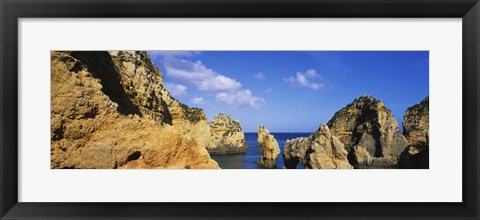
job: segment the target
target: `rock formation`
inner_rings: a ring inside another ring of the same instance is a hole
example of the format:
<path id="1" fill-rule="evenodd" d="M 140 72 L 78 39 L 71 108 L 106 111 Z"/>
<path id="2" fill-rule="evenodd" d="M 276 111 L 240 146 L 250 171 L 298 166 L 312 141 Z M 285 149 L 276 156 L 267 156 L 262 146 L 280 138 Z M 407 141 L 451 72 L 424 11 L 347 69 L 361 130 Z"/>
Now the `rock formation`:
<path id="1" fill-rule="evenodd" d="M 356 99 L 351 103 L 336 113 L 333 117 L 327 124 L 334 136 L 338 137 L 340 141 L 344 144 L 346 149 L 349 153 L 349 162 L 357 168 L 395 168 L 397 165 L 397 158 L 404 149 L 409 144 L 398 128 L 398 124 L 391 111 L 385 107 L 383 102 L 370 96 L 363 96 Z"/>
<path id="2" fill-rule="evenodd" d="M 403 125 L 403 133 L 408 141 L 410 145 L 401 153 L 398 164 L 398 168 L 415 169 L 413 168 L 422 169 L 429 169 L 429 97 L 426 97 L 423 101 L 407 109 L 402 125 Z"/>
<path id="3" fill-rule="evenodd" d="M 241 128 L 239 120 L 232 120 L 231 116 L 226 114 L 218 114 L 209 122 L 211 137 L 211 145 L 207 149 L 209 153 L 213 155 L 218 154 L 229 154 L 242 153 L 246 152 L 248 147 L 245 140 L 244 133 Z"/>
<path id="4" fill-rule="evenodd" d="M 311 138 L 309 137 L 298 137 L 300 138 L 290 139 L 292 140 L 287 140 L 284 147 L 283 158 L 285 168 L 290 169 L 295 169 L 299 163 L 305 165 L 306 163 L 306 153 L 309 148 L 310 150 Z"/>
<path id="5" fill-rule="evenodd" d="M 258 165 L 265 168 L 276 168 L 276 162 L 277 158 L 280 153 L 280 148 L 278 143 L 272 134 L 266 129 L 265 129 L 263 125 L 259 125 L 258 132 L 258 136 L 257 140 L 259 149 L 264 153 L 262 155 L 257 162 Z"/>
<path id="6" fill-rule="evenodd" d="M 349 164 L 347 157 L 348 152 L 344 149 L 344 145 L 340 142 L 338 138 L 332 135 L 327 125 L 321 125 L 319 129 L 313 134 L 309 137 L 311 141 L 310 146 L 306 153 L 306 163 L 304 167 L 314 169 L 350 169 L 354 168 Z"/>
<path id="7" fill-rule="evenodd" d="M 350 163 L 354 165 L 355 168 L 360 169 L 389 169 L 396 168 L 397 158 L 392 156 L 378 157 L 373 157 L 368 151 L 366 147 L 359 145 L 355 145 L 350 151 L 348 157 Z"/>
<path id="8" fill-rule="evenodd" d="M 296 168 L 297 164 L 300 163 L 304 164 L 305 168 L 314 169 L 350 169 L 354 168 L 349 163 L 347 157 L 348 152 L 344 149 L 344 145 L 339 140 L 339 139 L 332 135 L 327 125 L 322 124 L 318 130 L 308 137 L 302 137 L 291 140 L 287 140 L 286 144 L 285 144 L 283 157 L 286 168 L 291 169 Z"/>
<path id="9" fill-rule="evenodd" d="M 126 51 L 96 52 L 51 52 L 51 168 L 98 168 L 102 169 L 121 168 L 218 168 L 218 164 L 211 158 L 205 148 L 210 145 L 210 130 L 203 110 L 189 107 L 175 100 L 163 86 L 163 79 L 161 74 L 145 52 Z"/>

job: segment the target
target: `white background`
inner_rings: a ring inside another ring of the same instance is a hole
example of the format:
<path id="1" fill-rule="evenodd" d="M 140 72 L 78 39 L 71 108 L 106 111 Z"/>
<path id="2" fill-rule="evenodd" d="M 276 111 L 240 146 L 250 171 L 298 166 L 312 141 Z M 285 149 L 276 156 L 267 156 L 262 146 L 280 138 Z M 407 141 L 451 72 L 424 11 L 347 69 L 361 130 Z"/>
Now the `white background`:
<path id="1" fill-rule="evenodd" d="M 462 202 L 462 186 L 461 157 L 462 137 L 461 48 L 461 19 L 20 19 L 19 24 L 19 107 L 20 111 L 19 142 L 19 202 L 145 202 L 222 201 L 308 202 L 312 201 L 333 202 Z M 430 170 L 50 170 L 50 50 L 430 50 Z"/>

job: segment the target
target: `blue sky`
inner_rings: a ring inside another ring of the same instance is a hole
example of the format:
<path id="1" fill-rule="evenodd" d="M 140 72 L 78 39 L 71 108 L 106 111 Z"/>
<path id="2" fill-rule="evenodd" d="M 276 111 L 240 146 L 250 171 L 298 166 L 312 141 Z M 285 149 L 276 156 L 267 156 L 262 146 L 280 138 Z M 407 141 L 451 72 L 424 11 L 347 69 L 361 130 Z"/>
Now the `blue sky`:
<path id="1" fill-rule="evenodd" d="M 335 113 L 358 97 L 364 95 L 370 95 L 385 102 L 386 107 L 392 111 L 400 125 L 407 108 L 419 102 L 429 95 L 429 51 L 148 51 L 150 56 L 164 76 L 164 84 L 174 97 L 187 105 L 204 109 L 209 120 L 219 113 L 226 113 L 239 120 L 244 132 L 256 132 L 259 124 L 274 132 L 314 132 L 321 123 L 326 123 Z"/>

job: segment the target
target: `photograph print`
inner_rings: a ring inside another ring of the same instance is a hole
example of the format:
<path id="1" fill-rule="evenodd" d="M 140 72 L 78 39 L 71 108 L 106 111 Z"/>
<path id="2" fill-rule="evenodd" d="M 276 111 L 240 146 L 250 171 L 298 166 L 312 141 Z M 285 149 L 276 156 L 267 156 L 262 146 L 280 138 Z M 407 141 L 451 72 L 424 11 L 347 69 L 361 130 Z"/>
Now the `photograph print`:
<path id="1" fill-rule="evenodd" d="M 429 169 L 429 51 L 153 51 L 147 51 L 51 51 L 50 108 L 51 142 L 50 169 Z"/>

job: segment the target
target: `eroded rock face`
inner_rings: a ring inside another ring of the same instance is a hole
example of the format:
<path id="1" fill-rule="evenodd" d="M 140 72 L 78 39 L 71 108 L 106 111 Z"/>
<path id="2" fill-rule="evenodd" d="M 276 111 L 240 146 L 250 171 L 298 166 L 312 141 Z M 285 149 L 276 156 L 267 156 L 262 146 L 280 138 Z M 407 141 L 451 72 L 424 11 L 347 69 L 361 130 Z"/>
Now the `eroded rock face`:
<path id="1" fill-rule="evenodd" d="M 139 106 L 140 112 L 166 124 L 173 125 L 179 132 L 195 138 L 196 142 L 201 146 L 210 146 L 210 130 L 206 116 L 203 110 L 198 108 L 191 108 L 173 98 L 163 85 L 163 79 L 161 74 L 145 52 L 123 51 L 112 51 L 109 52 L 122 79 L 121 83 L 128 96 L 133 98 L 133 103 Z"/>
<path id="2" fill-rule="evenodd" d="M 350 169 L 354 168 L 349 163 L 347 157 L 348 152 L 344 149 L 344 145 L 339 140 L 339 139 L 332 135 L 327 125 L 322 124 L 318 130 L 308 137 L 302 137 L 291 140 L 287 140 L 286 144 L 285 144 L 283 157 L 286 169 L 295 169 L 298 163 L 302 163 L 306 168 L 313 169 Z"/>
<path id="3" fill-rule="evenodd" d="M 304 167 L 312 169 L 350 169 L 354 168 L 349 164 L 347 157 L 347 152 L 344 148 L 344 146 L 337 137 L 333 136 L 329 129 L 327 125 L 321 125 L 319 129 L 315 133 L 310 136 L 310 146 L 306 153 L 306 163 Z"/>
<path id="4" fill-rule="evenodd" d="M 331 120 L 327 124 L 333 134 L 344 144 L 346 149 L 349 153 L 349 162 L 357 168 L 395 168 L 397 165 L 398 157 L 408 144 L 407 140 L 400 132 L 398 128 L 398 124 L 391 111 L 385 107 L 383 102 L 370 96 L 363 96 L 356 99 L 351 103 L 336 113 Z M 371 157 L 373 161 L 379 161 L 376 163 L 368 163 L 364 166 L 358 162 L 364 160 L 356 156 L 366 154 L 365 158 Z M 357 149 L 353 148 L 358 145 Z"/>
<path id="5" fill-rule="evenodd" d="M 272 134 L 266 129 L 265 129 L 263 125 L 259 125 L 258 132 L 258 139 L 257 137 L 258 146 L 263 153 L 263 154 L 259 159 L 257 162 L 258 165 L 265 168 L 276 168 L 276 162 L 277 158 L 280 153 L 280 148 L 278 143 Z"/>
<path id="6" fill-rule="evenodd" d="M 242 153 L 246 152 L 248 147 L 245 140 L 244 133 L 241 128 L 239 120 L 232 120 L 231 116 L 226 114 L 218 114 L 209 122 L 211 137 L 211 145 L 207 149 L 210 154 L 231 154 Z"/>
<path id="7" fill-rule="evenodd" d="M 211 159 L 205 148 L 210 144 L 210 135 L 206 117 L 201 109 L 190 108 L 173 99 L 163 86 L 162 76 L 145 52 L 123 51 L 101 52 L 51 52 L 51 168 L 98 168 L 102 169 L 121 168 L 218 168 L 218 164 Z"/>
<path id="8" fill-rule="evenodd" d="M 402 125 L 403 125 L 403 133 L 408 141 L 410 145 L 401 153 L 398 164 L 398 168 L 413 169 L 429 169 L 429 97 L 426 97 L 423 101 L 407 109 Z"/>
<path id="9" fill-rule="evenodd" d="M 388 156 L 382 157 L 374 157 L 370 155 L 366 148 L 360 145 L 355 145 L 350 151 L 348 156 L 349 160 L 350 163 L 354 165 L 354 168 L 359 169 L 391 169 L 396 168 L 397 157 Z"/>
<path id="10" fill-rule="evenodd" d="M 428 145 L 429 141 L 429 97 L 427 97 L 419 103 L 414 105 L 407 109 L 402 125 L 403 127 L 403 133 L 408 141 L 410 145 L 418 146 L 421 145 Z"/>
<path id="11" fill-rule="evenodd" d="M 283 158 L 285 168 L 290 169 L 295 169 L 299 163 L 305 165 L 306 163 L 306 153 L 309 148 L 310 150 L 310 146 L 311 140 L 309 137 L 298 137 L 300 138 L 290 139 L 292 140 L 287 140 L 284 147 Z"/>

